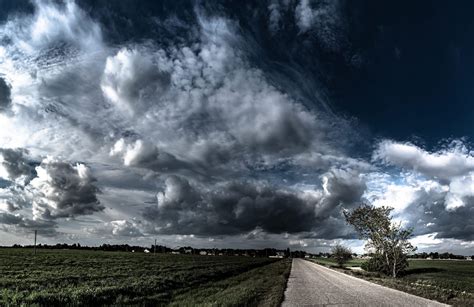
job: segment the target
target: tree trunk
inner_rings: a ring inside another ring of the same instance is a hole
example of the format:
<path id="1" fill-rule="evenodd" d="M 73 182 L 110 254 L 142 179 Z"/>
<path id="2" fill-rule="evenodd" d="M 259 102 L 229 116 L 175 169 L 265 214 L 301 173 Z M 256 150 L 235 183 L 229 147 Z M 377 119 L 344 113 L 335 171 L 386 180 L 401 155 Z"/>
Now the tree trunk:
<path id="1" fill-rule="evenodd" d="M 393 278 L 396 278 L 396 274 L 397 276 L 396 271 L 396 259 L 394 259 L 393 265 L 393 269 L 392 274 Z"/>
<path id="2" fill-rule="evenodd" d="M 392 277 L 395 278 L 396 278 L 397 273 L 396 272 L 397 259 L 398 259 L 395 249 L 395 248 L 392 249 L 393 255 L 393 260 Z"/>

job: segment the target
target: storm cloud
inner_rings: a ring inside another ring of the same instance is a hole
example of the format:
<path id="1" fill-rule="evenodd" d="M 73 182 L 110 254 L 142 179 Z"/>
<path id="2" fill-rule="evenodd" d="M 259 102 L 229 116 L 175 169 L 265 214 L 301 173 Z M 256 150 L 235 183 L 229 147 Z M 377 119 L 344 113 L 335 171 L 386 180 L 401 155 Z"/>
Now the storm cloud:
<path id="1" fill-rule="evenodd" d="M 32 180 L 30 184 L 33 196 L 33 214 L 36 218 L 51 219 L 70 217 L 93 214 L 104 209 L 97 198 L 97 194 L 99 190 L 94 184 L 95 179 L 90 172 L 89 168 L 83 164 L 72 164 L 50 159 L 45 159 L 36 169 L 37 177 Z"/>
<path id="2" fill-rule="evenodd" d="M 342 227 L 338 232 L 349 232 L 345 226 L 342 214 L 343 208 L 349 208 L 360 201 L 365 188 L 364 182 L 357 175 L 337 170 L 324 175 L 324 190 L 316 191 L 304 191 L 271 185 L 267 182 L 250 181 L 231 181 L 208 186 L 201 186 L 197 184 L 192 184 L 184 178 L 175 176 L 169 177 L 166 181 L 166 189 L 158 194 L 157 206 L 148 207 L 143 214 L 144 218 L 155 223 L 157 233 L 172 233 L 202 235 L 224 235 L 244 233 L 259 229 L 268 233 L 294 233 L 314 231 L 322 233 L 326 231 L 333 234 L 337 227 Z"/>

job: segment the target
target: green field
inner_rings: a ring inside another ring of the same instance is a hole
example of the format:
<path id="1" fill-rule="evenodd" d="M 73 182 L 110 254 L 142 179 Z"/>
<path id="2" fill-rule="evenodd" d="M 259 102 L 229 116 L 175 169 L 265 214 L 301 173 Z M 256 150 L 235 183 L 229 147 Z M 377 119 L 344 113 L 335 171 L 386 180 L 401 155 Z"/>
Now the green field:
<path id="1" fill-rule="evenodd" d="M 180 305 L 275 306 L 281 302 L 292 262 L 287 259 L 278 260 L 266 258 L 176 255 L 68 250 L 40 250 L 36 256 L 32 255 L 32 251 L 23 249 L 0 249 L 0 306 L 35 305 L 39 306 L 90 305 Z"/>
<path id="2" fill-rule="evenodd" d="M 394 288 L 420 296 L 446 303 L 455 305 L 474 306 L 474 261 L 442 260 L 410 260 L 408 269 L 402 277 L 395 279 L 375 274 L 364 272 L 355 272 L 344 270 L 346 272 L 359 277 L 387 286 Z M 311 259 L 317 263 L 330 266 L 336 266 L 336 264 L 332 259 L 324 258 Z M 357 259 L 349 261 L 348 266 L 359 266 L 364 260 Z"/>

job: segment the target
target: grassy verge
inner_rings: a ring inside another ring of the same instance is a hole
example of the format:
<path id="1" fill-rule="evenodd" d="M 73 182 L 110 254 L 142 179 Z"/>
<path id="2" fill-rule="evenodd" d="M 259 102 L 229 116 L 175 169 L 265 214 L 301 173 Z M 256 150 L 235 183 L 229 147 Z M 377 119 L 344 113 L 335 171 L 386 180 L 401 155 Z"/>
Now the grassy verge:
<path id="1" fill-rule="evenodd" d="M 320 258 L 313 261 L 340 271 L 378 284 L 437 301 L 457 306 L 474 306 L 474 262 L 470 261 L 438 260 L 413 260 L 409 261 L 409 267 L 405 274 L 399 278 L 394 279 L 381 274 L 362 271 L 355 271 L 337 268 L 335 262 L 329 259 Z"/>
<path id="2" fill-rule="evenodd" d="M 331 267 L 332 266 L 337 266 L 337 264 L 333 259 L 329 258 L 313 258 L 315 259 L 311 259 L 311 261 L 319 264 Z M 346 263 L 345 266 L 346 267 L 359 267 L 366 261 L 362 259 L 352 259 Z"/>
<path id="3" fill-rule="evenodd" d="M 190 291 L 185 291 L 174 298 L 171 304 L 173 306 L 278 306 L 281 304 L 289 275 L 291 267 L 291 260 L 287 259 L 282 260 L 220 281 L 205 284 Z"/>

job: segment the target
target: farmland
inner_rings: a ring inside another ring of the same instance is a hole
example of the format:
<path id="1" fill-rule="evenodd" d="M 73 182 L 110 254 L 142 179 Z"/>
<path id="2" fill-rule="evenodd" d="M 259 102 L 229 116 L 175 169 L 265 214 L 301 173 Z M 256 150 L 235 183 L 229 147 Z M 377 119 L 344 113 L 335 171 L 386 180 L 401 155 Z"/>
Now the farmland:
<path id="1" fill-rule="evenodd" d="M 178 255 L 91 251 L 40 250 L 35 257 L 29 249 L 0 249 L 0 305 L 37 305 L 41 306 L 81 304 L 92 305 L 121 305 L 125 304 L 146 305 L 247 305 L 275 306 L 281 301 L 291 265 L 288 259 L 278 260 L 266 258 Z"/>
<path id="2" fill-rule="evenodd" d="M 424 297 L 446 303 L 456 305 L 463 305 L 474 306 L 474 261 L 442 260 L 410 260 L 408 269 L 402 277 L 395 279 L 383 276 L 376 273 L 361 272 L 344 270 L 346 272 L 379 284 Z M 311 261 L 328 266 L 336 266 L 336 264 L 331 258 L 318 258 Z M 348 262 L 348 266 L 358 266 L 364 261 L 359 259 L 355 259 Z"/>

